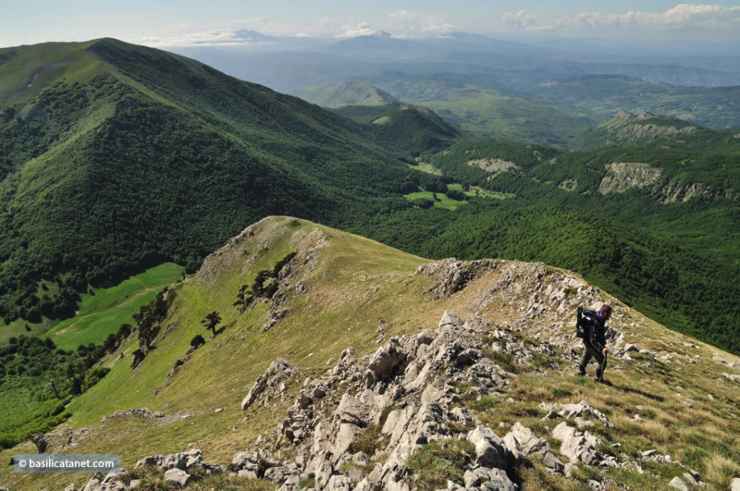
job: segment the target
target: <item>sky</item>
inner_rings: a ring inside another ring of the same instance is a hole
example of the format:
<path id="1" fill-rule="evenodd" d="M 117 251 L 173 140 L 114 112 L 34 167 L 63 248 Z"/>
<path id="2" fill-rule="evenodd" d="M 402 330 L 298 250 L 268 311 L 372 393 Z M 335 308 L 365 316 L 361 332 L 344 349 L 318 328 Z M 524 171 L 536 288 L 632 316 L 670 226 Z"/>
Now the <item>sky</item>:
<path id="1" fill-rule="evenodd" d="M 675 39 L 719 42 L 740 41 L 740 0 L 716 0 L 712 3 L 683 3 L 661 0 L 410 0 L 404 1 L 368 0 L 259 0 L 0 0 L 0 47 L 51 41 L 79 41 L 103 37 L 114 37 L 131 42 L 163 47 L 238 45 L 248 46 L 256 41 L 251 31 L 282 36 L 341 38 L 382 33 L 408 38 L 438 36 L 461 31 L 502 37 L 533 38 L 590 38 L 670 41 Z"/>

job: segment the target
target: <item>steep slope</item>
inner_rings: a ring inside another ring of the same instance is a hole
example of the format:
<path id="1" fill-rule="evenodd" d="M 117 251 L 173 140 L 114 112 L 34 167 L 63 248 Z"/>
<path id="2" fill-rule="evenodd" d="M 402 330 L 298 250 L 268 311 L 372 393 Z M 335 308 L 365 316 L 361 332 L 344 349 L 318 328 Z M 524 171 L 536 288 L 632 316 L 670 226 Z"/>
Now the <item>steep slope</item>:
<path id="1" fill-rule="evenodd" d="M 41 45 L 2 50 L 0 69 L 0 229 L 0 312 L 7 321 L 20 317 L 36 322 L 42 317 L 67 316 L 74 312 L 77 296 L 89 284 L 105 286 L 167 259 L 193 268 L 207 252 L 247 224 L 270 213 L 293 213 L 323 221 L 367 206 L 367 201 L 386 197 L 401 183 L 406 167 L 395 159 L 404 152 L 377 146 L 369 129 L 301 100 L 223 75 L 200 63 L 169 53 L 105 39 L 86 43 Z"/>
<path id="2" fill-rule="evenodd" d="M 175 465 L 188 474 L 191 489 L 269 489 L 273 486 L 347 489 L 362 481 L 366 489 L 436 489 L 452 483 L 474 486 L 490 481 L 502 489 L 518 489 L 665 488 L 670 480 L 701 481 L 711 489 L 725 489 L 740 472 L 739 436 L 740 359 L 664 328 L 573 274 L 543 265 L 500 260 L 431 262 L 343 232 L 286 217 L 273 217 L 256 223 L 206 259 L 198 273 L 173 286 L 162 298 L 166 312 L 154 319 L 158 330 L 153 347 L 134 370 L 130 364 L 138 344 L 136 331 L 103 364 L 112 369 L 102 381 L 66 408 L 73 418 L 48 435 L 51 451 L 99 452 L 120 454 L 128 473 L 109 476 L 125 490 L 133 479 L 146 488 L 176 487 L 163 481 L 163 471 Z M 617 309 L 611 324 L 609 386 L 575 376 L 574 364 L 581 348 L 572 331 L 574 307 L 607 301 Z M 0 484 L 21 490 L 86 485 L 89 474 L 22 474 L 0 467 Z M 200 321 L 212 310 L 221 314 L 216 336 L 206 333 Z M 0 453 L 2 459 L 31 450 L 30 443 Z M 202 450 L 167 458 L 154 456 L 136 465 L 143 457 L 192 449 Z M 206 343 L 190 350 L 195 335 L 202 335 Z"/>

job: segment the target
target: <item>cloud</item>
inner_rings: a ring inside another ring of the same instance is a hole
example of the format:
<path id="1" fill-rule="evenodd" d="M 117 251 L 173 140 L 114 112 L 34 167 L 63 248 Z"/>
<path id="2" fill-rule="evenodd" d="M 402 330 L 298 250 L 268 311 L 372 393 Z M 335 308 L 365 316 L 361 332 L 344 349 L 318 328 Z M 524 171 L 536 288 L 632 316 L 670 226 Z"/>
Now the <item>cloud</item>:
<path id="1" fill-rule="evenodd" d="M 537 28 L 538 22 L 536 18 L 525 10 L 520 10 L 516 11 L 503 13 L 502 19 L 505 24 L 520 30 L 528 30 Z"/>
<path id="2" fill-rule="evenodd" d="M 350 26 L 345 26 L 342 31 L 333 36 L 339 39 L 346 39 L 367 36 L 375 36 L 390 37 L 391 35 L 386 31 L 374 29 L 368 22 L 362 22 L 358 24 Z"/>
<path id="3" fill-rule="evenodd" d="M 740 6 L 724 6 L 713 4 L 677 4 L 669 9 L 657 12 L 634 10 L 620 13 L 582 12 L 566 17 L 557 17 L 544 21 L 524 10 L 505 13 L 502 19 L 507 26 L 516 30 L 532 31 L 553 30 L 563 31 L 578 30 L 647 31 L 654 30 L 713 31 L 730 31 L 740 29 Z"/>
<path id="4" fill-rule="evenodd" d="M 387 19 L 387 29 L 399 37 L 408 37 L 412 38 L 417 37 L 442 36 L 455 31 L 456 27 L 444 18 L 432 15 L 406 10 L 398 10 L 388 14 Z"/>
<path id="5" fill-rule="evenodd" d="M 161 36 L 151 36 L 141 39 L 143 43 L 151 46 L 166 47 L 183 47 L 212 46 L 264 46 L 273 44 L 276 40 L 271 36 L 247 29 L 236 29 L 232 30 L 219 30 L 203 31 Z"/>

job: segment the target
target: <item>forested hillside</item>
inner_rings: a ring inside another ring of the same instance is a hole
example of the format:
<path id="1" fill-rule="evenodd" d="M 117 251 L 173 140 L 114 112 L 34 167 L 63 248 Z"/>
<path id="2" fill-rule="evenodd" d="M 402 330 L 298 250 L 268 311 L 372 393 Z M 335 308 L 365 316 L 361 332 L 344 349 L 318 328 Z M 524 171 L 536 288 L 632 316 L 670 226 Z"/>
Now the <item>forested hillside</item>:
<path id="1" fill-rule="evenodd" d="M 0 229 L 0 311 L 7 322 L 19 317 L 32 321 L 74 314 L 79 293 L 89 286 L 106 286 L 167 259 L 191 267 L 227 237 L 266 214 L 289 213 L 326 221 L 351 205 L 395 191 L 406 170 L 393 152 L 376 145 L 370 129 L 295 98 L 226 76 L 202 64 L 169 53 L 106 39 L 82 44 L 52 44 L 4 50 L 0 72 Z"/>

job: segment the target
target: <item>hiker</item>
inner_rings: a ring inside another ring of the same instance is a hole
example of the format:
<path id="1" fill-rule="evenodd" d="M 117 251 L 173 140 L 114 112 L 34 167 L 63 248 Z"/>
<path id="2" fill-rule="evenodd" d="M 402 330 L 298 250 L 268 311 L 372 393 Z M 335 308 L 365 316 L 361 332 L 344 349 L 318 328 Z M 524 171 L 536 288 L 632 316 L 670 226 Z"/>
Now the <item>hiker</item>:
<path id="1" fill-rule="evenodd" d="M 579 373 L 582 377 L 586 375 L 586 368 L 593 357 L 598 363 L 598 367 L 596 373 L 596 379 L 600 382 L 604 382 L 604 372 L 606 368 L 607 361 L 606 332 L 606 323 L 612 314 L 612 309 L 610 305 L 604 303 L 598 311 L 588 310 L 584 310 L 579 307 L 577 311 L 577 336 L 582 338 L 585 350 L 579 368 Z"/>

